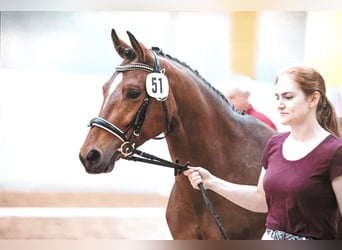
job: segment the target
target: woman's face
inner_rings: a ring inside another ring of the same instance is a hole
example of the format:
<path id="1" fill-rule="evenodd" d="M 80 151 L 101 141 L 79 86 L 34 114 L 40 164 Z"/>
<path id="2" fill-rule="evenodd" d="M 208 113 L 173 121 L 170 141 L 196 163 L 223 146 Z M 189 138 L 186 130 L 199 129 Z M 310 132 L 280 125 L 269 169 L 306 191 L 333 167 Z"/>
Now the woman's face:
<path id="1" fill-rule="evenodd" d="M 277 102 L 277 109 L 279 113 L 280 117 L 280 121 L 283 125 L 287 125 L 292 126 L 303 124 L 311 111 L 309 99 L 300 88 L 298 84 L 287 75 L 285 74 L 280 76 L 277 83 L 276 82 L 275 94 Z"/>

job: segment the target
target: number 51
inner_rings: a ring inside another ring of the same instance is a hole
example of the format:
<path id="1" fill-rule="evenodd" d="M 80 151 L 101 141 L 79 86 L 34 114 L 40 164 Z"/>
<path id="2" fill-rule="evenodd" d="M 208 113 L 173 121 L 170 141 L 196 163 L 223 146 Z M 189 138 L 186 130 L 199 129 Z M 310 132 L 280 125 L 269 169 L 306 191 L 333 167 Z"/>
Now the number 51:
<path id="1" fill-rule="evenodd" d="M 161 95 L 163 93 L 162 80 L 162 78 L 158 77 L 159 78 L 155 77 L 152 77 L 152 92 L 154 93 L 158 93 L 158 91 Z M 159 82 L 159 86 L 160 86 L 158 90 L 158 80 Z"/>

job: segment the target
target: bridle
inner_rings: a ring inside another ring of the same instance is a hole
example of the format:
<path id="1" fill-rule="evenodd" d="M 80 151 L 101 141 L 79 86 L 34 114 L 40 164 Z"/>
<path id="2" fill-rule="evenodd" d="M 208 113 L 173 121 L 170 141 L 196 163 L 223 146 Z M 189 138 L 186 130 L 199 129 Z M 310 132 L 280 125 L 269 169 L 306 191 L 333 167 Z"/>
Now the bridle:
<path id="1" fill-rule="evenodd" d="M 140 134 L 141 129 L 145 120 L 147 116 L 148 111 L 153 99 L 146 92 L 146 98 L 144 98 L 143 102 L 136 114 L 130 123 L 124 131 L 123 131 L 115 125 L 101 117 L 96 117 L 92 119 L 89 124 L 90 127 L 98 127 L 110 133 L 119 139 L 122 143 L 118 151 L 125 157 L 132 155 L 135 149 L 135 143 Z M 160 68 L 160 62 L 158 57 L 155 51 L 151 50 L 155 60 L 153 68 L 146 64 L 139 63 L 135 63 L 117 66 L 116 69 L 117 72 L 123 72 L 135 70 L 140 70 L 145 71 L 149 73 L 165 73 L 165 70 Z M 166 120 L 166 134 L 162 137 L 156 137 L 153 139 L 164 139 L 168 134 L 170 130 L 170 126 L 168 110 L 166 99 L 161 101 L 163 108 Z M 132 129 L 133 131 L 129 139 L 127 133 Z"/>

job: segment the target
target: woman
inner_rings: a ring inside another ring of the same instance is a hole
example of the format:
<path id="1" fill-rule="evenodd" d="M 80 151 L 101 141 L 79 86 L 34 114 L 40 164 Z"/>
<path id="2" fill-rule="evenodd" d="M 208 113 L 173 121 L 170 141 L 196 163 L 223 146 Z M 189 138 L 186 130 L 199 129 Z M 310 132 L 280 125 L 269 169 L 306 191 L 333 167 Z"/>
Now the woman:
<path id="1" fill-rule="evenodd" d="M 340 138 L 338 120 L 333 106 L 327 98 L 324 80 L 320 74 L 313 68 L 294 66 L 279 74 L 276 79 L 276 90 L 277 108 L 280 115 L 281 123 L 290 127 L 290 132 L 276 134 L 270 139 L 265 148 L 262 160 L 262 168 L 257 186 L 252 186 L 236 184 L 220 179 L 201 167 L 191 167 L 183 173 L 189 178 L 191 184 L 195 189 L 202 181 L 204 188 L 214 191 L 240 206 L 256 212 L 267 212 L 266 229 L 263 239 L 338 239 L 338 225 L 342 212 L 342 142 Z"/>

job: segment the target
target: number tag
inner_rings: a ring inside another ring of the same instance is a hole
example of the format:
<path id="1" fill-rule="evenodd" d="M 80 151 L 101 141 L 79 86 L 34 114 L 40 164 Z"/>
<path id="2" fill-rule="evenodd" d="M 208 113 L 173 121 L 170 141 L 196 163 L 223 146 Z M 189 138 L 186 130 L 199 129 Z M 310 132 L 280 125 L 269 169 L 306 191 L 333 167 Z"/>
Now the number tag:
<path id="1" fill-rule="evenodd" d="M 165 101 L 168 96 L 169 90 L 169 86 L 167 77 L 164 74 L 160 73 L 151 73 L 147 75 L 146 80 L 146 88 L 148 95 L 160 101 Z"/>

